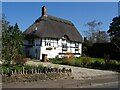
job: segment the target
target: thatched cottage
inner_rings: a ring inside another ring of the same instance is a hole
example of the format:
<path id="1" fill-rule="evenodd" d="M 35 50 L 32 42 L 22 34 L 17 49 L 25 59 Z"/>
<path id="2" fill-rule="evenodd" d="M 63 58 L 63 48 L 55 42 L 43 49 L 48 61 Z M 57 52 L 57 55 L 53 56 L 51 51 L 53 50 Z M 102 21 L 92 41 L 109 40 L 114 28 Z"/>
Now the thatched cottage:
<path id="1" fill-rule="evenodd" d="M 27 55 L 27 56 L 38 59 L 42 59 L 42 55 L 46 54 L 48 58 L 52 58 L 59 57 L 65 56 L 63 55 L 68 52 L 73 53 L 75 57 L 79 57 L 81 55 L 82 51 L 82 37 L 81 35 L 75 27 L 71 21 L 63 19 L 57 17 L 51 16 L 46 13 L 46 8 L 44 5 L 42 8 L 42 15 L 36 20 L 35 21 L 31 26 L 24 31 L 25 39 L 24 45 L 25 47 L 25 51 Z"/>

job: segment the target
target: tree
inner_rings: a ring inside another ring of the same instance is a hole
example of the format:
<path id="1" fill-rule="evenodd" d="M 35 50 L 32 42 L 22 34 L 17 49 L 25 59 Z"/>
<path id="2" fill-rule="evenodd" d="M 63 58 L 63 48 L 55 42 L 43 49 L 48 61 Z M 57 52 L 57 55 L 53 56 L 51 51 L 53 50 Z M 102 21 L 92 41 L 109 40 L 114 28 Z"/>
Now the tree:
<path id="1" fill-rule="evenodd" d="M 5 60 L 6 60 L 7 64 L 10 64 L 12 61 L 13 60 L 15 59 L 17 55 L 22 54 L 23 41 L 24 37 L 23 38 L 22 30 L 21 32 L 16 22 L 15 26 L 9 26 L 8 30 L 3 31 L 2 36 L 2 49 L 3 47 L 2 54 L 4 55 L 2 55 Z"/>
<path id="2" fill-rule="evenodd" d="M 116 50 L 120 52 L 120 33 L 119 33 L 113 37 L 111 43 L 115 45 L 118 50 Z"/>
<path id="3" fill-rule="evenodd" d="M 2 31 L 7 30 L 8 30 L 9 26 L 9 23 L 6 19 L 6 17 L 4 13 L 2 16 Z"/>
<path id="4" fill-rule="evenodd" d="M 116 35 L 120 33 L 120 16 L 118 17 L 113 18 L 112 23 L 110 23 L 109 30 L 106 32 L 108 32 L 110 37 L 111 37 L 111 41 L 115 36 L 118 36 Z"/>
<path id="5" fill-rule="evenodd" d="M 105 31 L 100 31 L 96 32 L 96 43 L 104 43 L 109 42 L 109 38 L 107 32 Z"/>
<path id="6" fill-rule="evenodd" d="M 103 22 L 97 22 L 96 20 L 92 20 L 94 21 L 91 21 L 84 25 L 88 27 L 88 30 L 84 31 L 87 36 L 88 40 L 92 43 L 90 44 L 97 43 L 101 43 L 108 42 L 109 41 L 107 33 L 105 31 L 101 31 L 100 25 L 101 27 L 102 23 Z"/>
<path id="7" fill-rule="evenodd" d="M 94 21 L 91 21 L 84 25 L 87 26 L 89 30 L 86 30 L 85 33 L 86 34 L 88 39 L 91 43 L 95 43 L 96 41 L 96 33 L 100 28 L 100 24 L 101 26 L 102 22 L 97 22 L 96 20 L 92 20 Z"/>
<path id="8" fill-rule="evenodd" d="M 111 39 L 111 43 L 115 45 L 117 49 L 118 48 L 120 52 L 120 16 L 118 17 L 116 17 L 112 19 L 112 23 L 110 23 L 109 30 L 106 32 L 108 32 Z"/>
<path id="9" fill-rule="evenodd" d="M 86 39 L 88 38 L 84 37 L 84 42 L 82 44 L 82 51 L 85 55 L 87 49 L 89 49 L 87 48 L 91 46 L 91 45 L 90 41 Z"/>

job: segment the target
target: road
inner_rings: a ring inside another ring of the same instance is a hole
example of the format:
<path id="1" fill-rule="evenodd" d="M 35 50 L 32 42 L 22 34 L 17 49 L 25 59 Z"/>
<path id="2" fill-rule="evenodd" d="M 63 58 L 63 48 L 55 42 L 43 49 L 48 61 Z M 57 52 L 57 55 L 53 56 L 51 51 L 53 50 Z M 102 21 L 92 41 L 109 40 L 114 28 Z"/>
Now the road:
<path id="1" fill-rule="evenodd" d="M 21 82 L 16 83 L 13 83 L 3 84 L 3 88 L 118 88 L 118 77 L 114 76 L 108 76 L 106 77 L 102 77 L 90 79 L 84 80 L 77 80 L 73 79 L 65 80 L 66 79 L 62 80 L 50 80 L 44 81 L 30 82 L 26 83 L 28 82 L 20 83 Z"/>
<path id="2" fill-rule="evenodd" d="M 108 82 L 110 83 L 98 84 L 90 86 L 86 86 L 85 88 L 120 88 L 118 85 L 118 82 Z"/>
<path id="3" fill-rule="evenodd" d="M 117 72 L 108 71 L 100 70 L 92 69 L 77 67 L 65 65 L 57 65 L 57 67 L 61 68 L 65 67 L 66 68 L 71 68 L 72 70 L 72 77 L 73 75 L 74 79 L 65 80 L 67 79 L 61 80 L 49 80 L 45 81 L 29 82 L 22 82 L 8 83 L 4 83 L 2 84 L 3 88 L 103 88 L 101 87 L 107 88 L 111 87 L 112 88 L 118 88 L 118 83 L 119 85 L 118 81 L 120 82 L 118 78 L 118 76 L 119 76 Z M 43 63 L 44 67 L 45 65 L 47 66 L 56 67 L 56 65 L 51 63 Z M 34 62 L 32 61 L 27 64 L 36 65 L 41 64 L 41 62 Z"/>
<path id="4" fill-rule="evenodd" d="M 2 83 L 2 75 L 0 73 L 0 83 Z"/>

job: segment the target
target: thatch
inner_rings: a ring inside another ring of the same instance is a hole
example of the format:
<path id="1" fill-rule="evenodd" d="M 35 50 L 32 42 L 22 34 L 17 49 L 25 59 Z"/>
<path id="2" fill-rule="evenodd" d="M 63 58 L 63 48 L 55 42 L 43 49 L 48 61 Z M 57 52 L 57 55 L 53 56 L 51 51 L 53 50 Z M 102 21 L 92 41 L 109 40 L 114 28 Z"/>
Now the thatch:
<path id="1" fill-rule="evenodd" d="M 42 38 L 56 38 L 60 39 L 61 38 L 65 35 L 67 35 L 70 41 L 82 42 L 82 37 L 71 21 L 66 20 L 52 16 L 48 15 L 46 16 L 42 16 L 37 19 L 28 29 L 24 31 L 25 36 L 26 35 L 30 35 L 35 36 Z"/>

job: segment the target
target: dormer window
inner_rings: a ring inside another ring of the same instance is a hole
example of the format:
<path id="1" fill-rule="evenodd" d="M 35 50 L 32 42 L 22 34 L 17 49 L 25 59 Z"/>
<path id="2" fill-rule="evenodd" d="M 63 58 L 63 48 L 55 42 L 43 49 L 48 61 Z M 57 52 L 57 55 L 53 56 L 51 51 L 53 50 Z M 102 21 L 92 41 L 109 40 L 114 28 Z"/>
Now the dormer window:
<path id="1" fill-rule="evenodd" d="M 62 37 L 63 42 L 65 39 L 65 37 Z"/>
<path id="2" fill-rule="evenodd" d="M 69 38 L 68 35 L 64 35 L 62 38 L 63 42 L 65 39 L 66 41 L 70 39 Z"/>
<path id="3" fill-rule="evenodd" d="M 35 30 L 39 29 L 37 28 L 36 26 Z"/>

